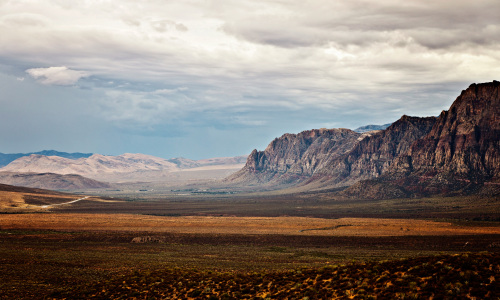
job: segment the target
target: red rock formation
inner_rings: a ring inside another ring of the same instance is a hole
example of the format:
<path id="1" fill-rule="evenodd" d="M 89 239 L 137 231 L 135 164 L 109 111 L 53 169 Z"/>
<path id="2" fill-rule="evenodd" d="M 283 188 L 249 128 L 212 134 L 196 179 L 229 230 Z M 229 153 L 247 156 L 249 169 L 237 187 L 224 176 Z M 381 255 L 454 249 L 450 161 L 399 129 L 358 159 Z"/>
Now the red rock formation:
<path id="1" fill-rule="evenodd" d="M 332 188 L 355 184 L 342 193 L 349 196 L 372 198 L 386 198 L 433 194 L 500 193 L 500 82 L 494 81 L 489 83 L 473 84 L 458 97 L 448 111 L 443 111 L 439 117 L 420 118 L 405 116 L 384 130 L 367 137 L 346 129 L 325 129 L 305 131 L 296 135 L 286 134 L 270 143 L 264 152 L 254 150 L 247 160 L 246 166 L 227 180 L 235 182 L 280 184 L 285 183 L 299 184 L 306 190 L 310 188 Z M 361 180 L 371 180 L 358 183 Z"/>
<path id="2" fill-rule="evenodd" d="M 406 195 L 453 194 L 483 193 L 496 194 L 500 193 L 500 82 L 494 81 L 489 83 L 473 84 L 457 98 L 448 111 L 443 111 L 437 120 L 429 134 L 413 143 L 408 151 L 397 158 L 393 164 L 374 186 L 384 183 L 390 185 L 397 185 Z M 350 188 L 344 193 L 361 197 L 371 194 L 369 190 L 370 184 L 363 183 L 363 192 L 353 192 L 359 189 L 361 185 Z M 375 198 L 384 197 L 383 193 Z"/>
<path id="3" fill-rule="evenodd" d="M 300 182 L 308 178 L 318 170 L 323 167 L 331 160 L 341 156 L 351 150 L 358 140 L 362 135 L 348 129 L 317 129 L 315 130 L 305 131 L 298 134 L 286 134 L 272 141 L 264 151 L 260 151 L 254 150 L 249 156 L 246 164 L 244 168 L 226 180 L 230 182 L 255 183 L 281 183 Z"/>
<path id="4" fill-rule="evenodd" d="M 266 150 L 262 152 L 255 150 L 249 156 L 245 167 L 240 171 L 232 176 L 227 180 L 235 182 L 280 184 L 285 183 L 303 184 L 305 190 L 311 184 L 318 188 L 324 187 L 329 188 L 350 185 L 360 180 L 376 178 L 386 170 L 397 156 L 407 151 L 411 144 L 429 132 L 436 119 L 432 117 L 426 118 L 404 116 L 385 130 L 366 134 L 359 134 L 347 129 L 324 129 L 305 131 L 298 134 L 286 134 L 270 143 Z"/>
<path id="5" fill-rule="evenodd" d="M 400 155 L 406 152 L 415 141 L 429 133 L 436 119 L 435 117 L 420 118 L 407 116 L 405 115 L 386 129 L 371 136 L 365 138 L 355 145 L 353 149 L 346 154 L 335 160 L 330 161 L 327 165 L 316 173 L 326 175 L 330 177 L 329 184 L 336 186 L 344 185 L 350 185 L 360 180 L 370 179 L 378 177 L 389 168 L 394 160 Z"/>

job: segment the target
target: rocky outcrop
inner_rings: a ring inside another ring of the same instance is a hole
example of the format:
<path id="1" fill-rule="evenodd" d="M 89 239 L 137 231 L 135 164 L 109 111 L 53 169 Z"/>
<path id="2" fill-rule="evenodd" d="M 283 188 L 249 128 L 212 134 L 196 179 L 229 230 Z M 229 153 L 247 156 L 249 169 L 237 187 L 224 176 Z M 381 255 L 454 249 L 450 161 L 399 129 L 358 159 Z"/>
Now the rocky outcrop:
<path id="1" fill-rule="evenodd" d="M 500 82 L 496 81 L 490 83 L 474 84 L 462 93 L 451 106 L 449 111 L 443 111 L 435 125 L 427 136 L 413 145 L 406 155 L 401 157 L 402 163 L 395 166 L 392 171 L 402 173 L 428 171 L 435 171 L 451 173 L 457 176 L 474 180 L 481 180 L 495 178 L 500 174 Z"/>
<path id="2" fill-rule="evenodd" d="M 316 129 L 302 132 L 298 134 L 286 134 L 272 141 L 264 151 L 259 151 L 255 150 L 248 156 L 246 164 L 243 169 L 226 179 L 229 182 L 258 183 L 293 183 L 300 182 L 308 178 L 331 161 L 343 155 L 353 148 L 353 147 L 363 135 L 348 129 Z"/>
<path id="3" fill-rule="evenodd" d="M 300 187 L 304 190 L 332 188 L 351 186 L 340 193 L 345 196 L 377 199 L 444 194 L 449 195 L 479 193 L 491 195 L 500 195 L 500 82 L 494 81 L 489 83 L 473 84 L 461 94 L 447 111 L 443 111 L 439 117 L 422 118 L 405 116 L 382 131 L 372 131 L 364 135 L 345 129 L 325 129 L 305 131 L 296 135 L 286 134 L 270 143 L 264 151 L 254 150 L 248 158 L 244 168 L 229 178 L 228 181 L 257 184 L 268 183 L 279 188 L 278 184 L 289 183 Z"/>
<path id="4" fill-rule="evenodd" d="M 359 141 L 349 152 L 342 156 L 329 162 L 316 173 L 316 177 L 323 176 L 329 176 L 328 184 L 332 186 L 341 186 L 350 185 L 358 181 L 375 178 L 379 176 L 388 169 L 396 158 L 407 151 L 414 142 L 429 133 L 436 120 L 435 117 L 420 118 L 407 116 L 405 115 L 391 125 L 386 129 L 378 132 Z"/>
<path id="5" fill-rule="evenodd" d="M 429 134 L 413 143 L 406 153 L 401 154 L 388 169 L 373 188 L 377 185 L 384 184 L 397 186 L 404 195 L 420 196 L 434 194 L 464 194 L 477 193 L 498 194 L 500 190 L 500 82 L 494 81 L 489 83 L 473 84 L 459 96 L 448 110 L 441 113 Z M 364 196 L 370 195 L 370 184 L 364 183 L 364 192 L 357 195 Z M 357 194 L 353 191 L 360 188 L 359 184 L 348 189 L 344 193 Z M 374 198 L 385 198 L 383 194 Z"/>
<path id="6" fill-rule="evenodd" d="M 305 189 L 309 185 L 315 185 L 315 188 L 330 188 L 349 185 L 361 180 L 375 178 L 384 172 L 398 155 L 407 151 L 411 144 L 429 132 L 436 119 L 432 117 L 426 118 L 404 116 L 383 131 L 373 131 L 362 134 L 346 129 L 324 129 L 305 131 L 298 134 L 286 134 L 270 143 L 268 147 L 263 151 L 254 150 L 250 155 L 244 168 L 228 179 L 232 181 L 237 181 L 249 183 L 258 183 L 279 184 L 288 183 L 301 184 Z"/>

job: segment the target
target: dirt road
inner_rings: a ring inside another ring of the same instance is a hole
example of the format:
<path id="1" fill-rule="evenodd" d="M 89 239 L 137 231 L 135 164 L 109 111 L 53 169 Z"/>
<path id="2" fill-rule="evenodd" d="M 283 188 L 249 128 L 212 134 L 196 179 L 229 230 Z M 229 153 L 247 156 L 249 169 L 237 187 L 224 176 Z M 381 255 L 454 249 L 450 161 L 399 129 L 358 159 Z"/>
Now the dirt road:
<path id="1" fill-rule="evenodd" d="M 65 205 L 74 203 L 79 201 L 84 200 L 89 198 L 89 196 L 84 196 L 86 197 L 81 198 L 71 201 L 57 204 L 45 205 L 41 206 L 41 208 L 52 208 L 50 207 Z"/>

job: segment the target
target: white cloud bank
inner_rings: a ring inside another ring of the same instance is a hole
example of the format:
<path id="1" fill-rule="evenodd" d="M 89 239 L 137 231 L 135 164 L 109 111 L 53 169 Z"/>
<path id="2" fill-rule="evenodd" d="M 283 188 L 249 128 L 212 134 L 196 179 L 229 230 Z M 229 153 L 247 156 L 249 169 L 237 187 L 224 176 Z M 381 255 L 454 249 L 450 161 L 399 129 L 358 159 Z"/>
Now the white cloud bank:
<path id="1" fill-rule="evenodd" d="M 84 77 L 90 76 L 86 72 L 80 71 L 72 70 L 64 66 L 59 67 L 37 68 L 28 69 L 26 72 L 27 73 L 41 83 L 47 85 L 51 85 L 70 86 L 75 84 L 79 80 Z"/>

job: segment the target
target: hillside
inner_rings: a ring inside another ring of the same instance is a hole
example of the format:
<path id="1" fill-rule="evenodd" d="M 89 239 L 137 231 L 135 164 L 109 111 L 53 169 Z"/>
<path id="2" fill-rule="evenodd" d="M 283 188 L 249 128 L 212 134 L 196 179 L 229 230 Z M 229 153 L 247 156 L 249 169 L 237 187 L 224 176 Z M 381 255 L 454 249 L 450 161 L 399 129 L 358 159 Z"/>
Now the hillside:
<path id="1" fill-rule="evenodd" d="M 69 194 L 52 191 L 48 190 L 31 188 L 0 184 L 0 212 L 15 212 L 27 209 L 41 209 L 40 205 L 55 204 L 71 201 L 82 197 Z"/>
<path id="2" fill-rule="evenodd" d="M 0 172 L 0 181 L 4 184 L 33 188 L 56 190 L 64 190 L 93 189 L 108 188 L 111 186 L 107 183 L 98 181 L 74 174 L 70 174 L 64 175 L 52 173 L 29 173 L 7 172 Z"/>
<path id="3" fill-rule="evenodd" d="M 358 141 L 354 147 L 348 152 L 341 156 L 330 160 L 309 179 L 306 183 L 315 183 L 321 181 L 321 186 L 336 187 L 350 185 L 359 181 L 378 177 L 388 169 L 399 155 L 406 152 L 412 143 L 428 133 L 437 119 L 433 117 L 423 118 L 406 116 L 405 115 L 386 129 L 382 131 L 377 131 L 372 135 Z"/>

